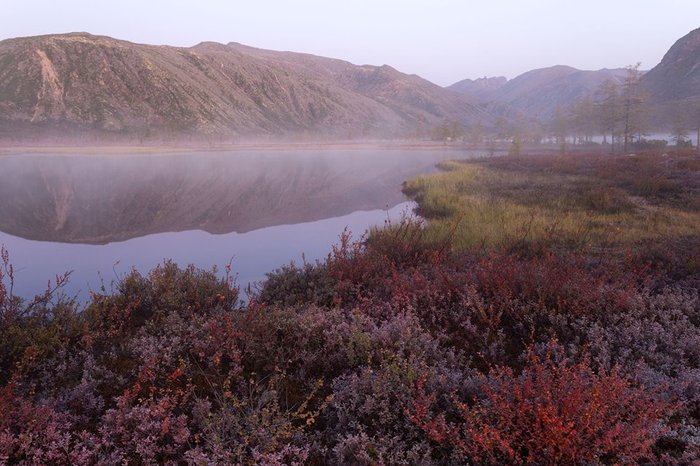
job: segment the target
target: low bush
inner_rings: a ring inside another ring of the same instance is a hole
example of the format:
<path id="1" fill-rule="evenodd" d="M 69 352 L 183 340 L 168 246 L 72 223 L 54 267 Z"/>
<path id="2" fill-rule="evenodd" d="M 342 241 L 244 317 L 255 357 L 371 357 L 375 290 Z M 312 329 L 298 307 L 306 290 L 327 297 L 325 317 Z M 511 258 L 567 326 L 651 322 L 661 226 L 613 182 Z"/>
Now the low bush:
<path id="1" fill-rule="evenodd" d="M 411 420 L 422 429 L 432 442 L 449 447 L 466 462 L 485 465 L 516 464 L 627 464 L 651 461 L 655 457 L 652 448 L 663 431 L 663 419 L 672 413 L 672 404 L 660 399 L 656 393 L 634 384 L 615 370 L 595 373 L 585 360 L 575 363 L 566 361 L 561 354 L 538 356 L 530 351 L 527 364 L 519 375 L 509 368 L 496 368 L 482 378 L 478 386 L 479 396 L 472 400 L 464 400 L 452 393 L 453 415 L 432 412 L 436 397 L 425 389 L 426 377 L 422 376 L 416 384 L 415 398 L 407 411 Z"/>

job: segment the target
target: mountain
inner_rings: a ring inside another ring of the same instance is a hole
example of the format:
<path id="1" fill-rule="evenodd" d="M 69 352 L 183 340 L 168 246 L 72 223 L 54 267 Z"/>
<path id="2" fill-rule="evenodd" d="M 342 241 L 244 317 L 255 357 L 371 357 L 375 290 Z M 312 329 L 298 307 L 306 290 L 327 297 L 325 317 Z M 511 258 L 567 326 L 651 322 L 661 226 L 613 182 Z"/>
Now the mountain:
<path id="1" fill-rule="evenodd" d="M 413 122 L 418 115 L 433 121 L 435 117 L 452 119 L 457 121 L 468 122 L 474 117 L 469 99 L 461 98 L 454 93 L 417 76 L 404 74 L 387 65 L 379 66 L 357 66 L 345 61 L 305 54 L 273 51 L 244 46 L 239 44 L 232 43 L 228 45 L 253 58 L 275 64 L 287 66 L 302 75 L 311 76 L 323 82 L 331 81 L 352 92 L 371 99 L 389 108 L 404 119 Z"/>
<path id="2" fill-rule="evenodd" d="M 507 78 L 500 76 L 502 77 L 485 77 L 474 80 L 470 79 L 465 79 L 449 86 L 447 89 L 476 98 L 481 99 L 498 90 L 508 82 Z"/>
<path id="3" fill-rule="evenodd" d="M 513 79 L 491 89 L 477 93 L 469 93 L 469 87 L 464 87 L 457 83 L 449 88 L 458 91 L 465 92 L 473 98 L 477 98 L 486 103 L 489 111 L 496 114 L 503 114 L 511 117 L 519 113 L 523 113 L 529 117 L 545 121 L 549 120 L 556 111 L 557 107 L 564 109 L 569 108 L 579 99 L 596 91 L 603 81 L 610 79 L 620 82 L 628 72 L 624 69 L 604 69 L 596 71 L 579 70 L 572 67 L 559 65 L 551 67 L 533 70 L 520 75 Z"/>
<path id="4" fill-rule="evenodd" d="M 505 82 L 503 78 L 483 78 L 475 80 L 463 80 L 447 88 L 467 96 L 474 102 L 479 102 L 485 113 L 512 118 L 519 114 L 545 122 L 549 120 L 558 108 L 569 109 L 579 99 L 587 95 L 594 95 L 604 81 L 609 79 L 621 84 L 627 75 L 627 69 L 603 69 L 595 71 L 587 71 L 561 65 L 529 71 Z M 697 118 L 700 106 L 700 27 L 681 38 L 671 47 L 657 66 L 642 74 L 641 86 L 649 97 L 651 121 L 654 126 L 666 127 L 680 116 Z"/>
<path id="5" fill-rule="evenodd" d="M 663 57 L 660 63 L 642 77 L 642 83 L 650 95 L 650 100 L 661 114 L 671 110 L 678 104 L 697 106 L 700 102 L 700 28 L 697 28 L 678 40 Z"/>
<path id="6" fill-rule="evenodd" d="M 11 39 L 0 42 L 0 135 L 25 138 L 32 134 L 86 134 L 122 138 L 217 137 L 302 135 L 328 137 L 393 136 L 415 132 L 416 128 L 440 124 L 446 119 L 466 123 L 474 119 L 469 99 L 413 75 L 406 75 L 388 66 L 358 66 L 344 61 L 304 54 L 263 50 L 232 43 L 227 45 L 207 42 L 189 48 L 138 44 L 85 33 L 65 34 Z"/>

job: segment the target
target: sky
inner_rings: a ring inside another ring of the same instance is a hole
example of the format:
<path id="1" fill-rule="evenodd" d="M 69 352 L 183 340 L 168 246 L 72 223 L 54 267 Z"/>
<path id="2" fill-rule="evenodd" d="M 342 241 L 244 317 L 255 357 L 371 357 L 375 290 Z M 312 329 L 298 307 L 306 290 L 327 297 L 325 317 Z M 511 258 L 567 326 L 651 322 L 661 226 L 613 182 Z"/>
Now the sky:
<path id="1" fill-rule="evenodd" d="M 390 65 L 403 72 L 416 74 L 444 86 L 466 78 L 505 76 L 510 79 L 528 70 L 561 64 L 583 69 L 617 68 L 641 62 L 641 69 L 651 69 L 675 41 L 700 25 L 700 0 L 422 0 L 361 0 L 345 1 L 323 0 L 118 0 L 0 0 L 0 39 L 23 36 L 82 31 L 141 43 L 191 46 L 203 41 L 236 42 L 262 48 L 294 51 L 344 59 L 356 64 Z"/>

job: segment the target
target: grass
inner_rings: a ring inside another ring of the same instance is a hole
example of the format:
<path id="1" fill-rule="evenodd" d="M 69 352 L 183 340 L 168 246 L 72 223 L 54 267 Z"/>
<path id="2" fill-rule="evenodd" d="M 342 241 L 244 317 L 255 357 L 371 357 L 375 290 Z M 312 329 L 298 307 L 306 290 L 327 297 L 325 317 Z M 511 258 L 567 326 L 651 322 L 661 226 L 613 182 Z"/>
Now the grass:
<path id="1" fill-rule="evenodd" d="M 403 191 L 418 202 L 417 213 L 429 220 L 428 235 L 438 238 L 454 231 L 454 247 L 458 250 L 469 250 L 473 248 L 531 248 L 544 245 L 572 248 L 586 247 L 590 248 L 631 247 L 695 236 L 700 233 L 700 203 L 697 196 L 700 185 L 700 162 L 689 156 L 605 156 L 570 155 L 566 156 L 530 156 L 486 158 L 441 163 L 441 173 L 416 177 L 404 183 Z"/>

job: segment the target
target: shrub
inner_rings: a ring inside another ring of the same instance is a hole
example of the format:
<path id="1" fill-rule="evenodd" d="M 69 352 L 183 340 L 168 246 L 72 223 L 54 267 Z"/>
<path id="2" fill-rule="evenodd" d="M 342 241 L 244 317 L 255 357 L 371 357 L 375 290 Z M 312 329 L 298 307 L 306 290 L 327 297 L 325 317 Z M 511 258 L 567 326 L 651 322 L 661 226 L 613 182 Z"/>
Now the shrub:
<path id="1" fill-rule="evenodd" d="M 0 389 L 0 464 L 70 464 L 71 436 L 71 427 L 70 417 L 57 412 L 48 405 L 36 405 L 17 393 L 15 382 L 11 382 Z"/>
<path id="2" fill-rule="evenodd" d="M 436 398 L 425 390 L 426 376 L 417 381 L 415 398 L 407 414 L 412 421 L 423 430 L 431 441 L 454 449 L 467 461 L 483 464 L 626 464 L 653 459 L 652 447 L 663 432 L 661 423 L 672 407 L 657 398 L 656 394 L 634 384 L 617 371 L 595 373 L 587 362 L 571 363 L 553 355 L 537 356 L 531 353 L 527 365 L 520 375 L 515 375 L 511 368 L 496 368 L 480 384 L 481 396 L 475 400 L 462 400 L 453 396 L 458 415 L 452 420 L 443 413 L 433 414 L 431 410 Z"/>
<path id="3" fill-rule="evenodd" d="M 331 464 L 431 464 L 442 461 L 439 452 L 434 451 L 421 433 L 421 429 L 410 421 L 404 414 L 404 408 L 410 404 L 412 388 L 421 373 L 428 371 L 432 376 L 434 390 L 445 392 L 461 390 L 459 383 L 465 380 L 464 373 L 456 368 L 438 364 L 432 367 L 426 365 L 427 361 L 416 358 L 398 359 L 384 362 L 376 368 L 364 367 L 353 373 L 338 377 L 333 384 L 333 400 L 326 413 L 328 428 L 326 436 L 332 435 L 333 453 Z"/>
<path id="4" fill-rule="evenodd" d="M 32 367 L 60 352 L 75 345 L 82 335 L 82 321 L 77 312 L 75 301 L 61 294 L 61 289 L 66 284 L 70 274 L 57 276 L 54 283 L 49 282 L 47 290 L 30 301 L 26 302 L 13 294 L 14 280 L 14 270 L 7 250 L 1 246 L 0 254 L 0 386 L 8 382 L 15 371 L 30 371 Z"/>
<path id="5" fill-rule="evenodd" d="M 659 139 L 641 139 L 641 140 L 634 142 L 631 146 L 633 149 L 641 151 L 661 151 L 665 149 L 668 144 L 667 140 Z"/>
<path id="6" fill-rule="evenodd" d="M 327 267 L 321 263 L 312 264 L 306 263 L 300 267 L 292 263 L 266 274 L 266 278 L 255 298 L 263 303 L 290 306 L 305 304 L 313 304 L 328 305 L 332 302 L 334 282 L 329 275 Z"/>
<path id="7" fill-rule="evenodd" d="M 681 401 L 679 415 L 670 420 L 667 438 L 674 440 L 661 442 L 658 450 L 679 455 L 684 452 L 696 461 L 700 460 L 700 354 L 700 301 L 697 288 L 685 288 L 677 285 L 665 289 L 657 294 L 642 293 L 626 313 L 606 315 L 594 322 L 586 321 L 577 323 L 577 332 L 585 336 L 594 364 L 607 370 L 617 365 L 630 377 L 648 386 L 656 387 Z"/>
<path id="8" fill-rule="evenodd" d="M 346 231 L 341 235 L 339 244 L 334 246 L 326 261 L 327 271 L 334 281 L 335 295 L 335 302 L 347 304 L 356 300 L 371 290 L 378 290 L 400 271 L 410 270 L 425 264 L 436 264 L 446 260 L 450 251 L 450 236 L 439 241 L 430 240 L 425 234 L 422 222 L 416 218 L 405 217 L 398 225 L 387 224 L 384 229 L 373 231 L 367 240 L 352 241 L 351 234 Z"/>

